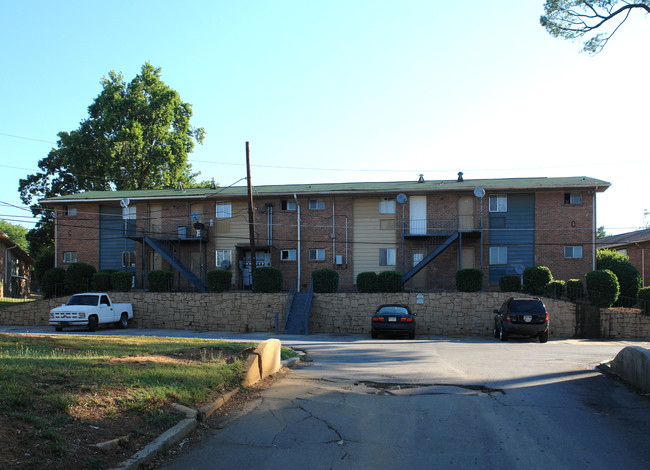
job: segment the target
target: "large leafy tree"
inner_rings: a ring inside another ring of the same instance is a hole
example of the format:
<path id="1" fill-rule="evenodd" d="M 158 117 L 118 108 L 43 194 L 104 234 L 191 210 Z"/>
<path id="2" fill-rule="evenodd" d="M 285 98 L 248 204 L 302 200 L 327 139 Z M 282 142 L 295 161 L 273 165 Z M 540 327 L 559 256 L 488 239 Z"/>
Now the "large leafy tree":
<path id="1" fill-rule="evenodd" d="M 641 12 L 650 13 L 650 0 L 638 0 L 633 2 L 624 0 L 546 0 L 544 7 L 544 14 L 540 18 L 540 23 L 552 36 L 568 39 L 584 39 L 583 50 L 590 53 L 597 53 L 601 51 L 610 39 L 633 12 Z"/>
<path id="2" fill-rule="evenodd" d="M 35 215 L 43 215 L 33 235 L 45 244 L 52 229 L 52 217 L 43 213 L 36 203 L 40 198 L 71 194 L 91 190 L 130 190 L 170 188 L 181 182 L 186 188 L 194 185 L 196 176 L 187 162 L 188 154 L 192 152 L 195 142 L 202 143 L 205 132 L 203 128 L 194 128 L 189 124 L 192 114 L 191 105 L 182 101 L 178 93 L 161 80 L 159 69 L 146 62 L 139 74 L 128 84 L 121 75 L 113 71 L 101 80 L 102 91 L 88 108 L 88 116 L 75 131 L 58 133 L 57 147 L 38 163 L 40 171 L 20 180 L 19 189 L 22 201 L 31 206 Z"/>
<path id="3" fill-rule="evenodd" d="M 26 235 L 27 235 L 28 230 L 24 227 L 20 225 L 16 225 L 4 220 L 0 220 L 0 230 L 6 234 L 6 235 L 26 252 L 28 251 L 28 244 Z"/>

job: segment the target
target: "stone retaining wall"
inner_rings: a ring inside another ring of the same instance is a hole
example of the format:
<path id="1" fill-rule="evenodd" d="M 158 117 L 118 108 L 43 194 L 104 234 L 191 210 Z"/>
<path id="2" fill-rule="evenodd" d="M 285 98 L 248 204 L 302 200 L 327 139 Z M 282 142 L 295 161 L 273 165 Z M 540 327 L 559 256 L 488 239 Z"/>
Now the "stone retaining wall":
<path id="1" fill-rule="evenodd" d="M 512 294 L 496 292 L 468 293 L 449 293 L 424 293 L 369 294 L 355 293 L 315 294 L 310 319 L 310 333 L 369 334 L 371 314 L 379 304 L 390 303 L 407 304 L 416 314 L 416 334 L 476 336 L 492 335 L 494 311 Z M 261 293 L 165 293 L 132 292 L 110 294 L 114 302 L 128 302 L 133 303 L 135 318 L 131 326 L 146 328 L 210 330 L 241 332 L 275 332 L 275 313 L 279 312 L 279 326 L 282 333 L 284 324 L 283 310 L 287 297 L 286 293 L 267 294 Z M 637 338 L 650 339 L 650 317 L 638 313 L 603 309 L 601 313 L 601 333 L 603 338 Z M 66 297 L 14 305 L 0 310 L 0 325 L 40 326 L 48 324 L 49 310 L 66 302 Z M 569 302 L 543 298 L 550 315 L 550 337 L 574 337 L 576 329 L 575 305 Z M 418 304 L 418 295 L 423 300 Z"/>

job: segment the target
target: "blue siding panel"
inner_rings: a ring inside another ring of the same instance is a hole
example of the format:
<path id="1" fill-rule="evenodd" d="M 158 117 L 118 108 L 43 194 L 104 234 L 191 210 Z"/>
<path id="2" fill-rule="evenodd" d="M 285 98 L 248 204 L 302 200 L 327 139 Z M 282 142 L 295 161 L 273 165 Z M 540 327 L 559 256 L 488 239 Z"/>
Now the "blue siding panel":
<path id="1" fill-rule="evenodd" d="M 490 265 L 489 279 L 490 283 L 498 283 L 501 276 L 508 274 L 516 274 L 514 266 L 521 264 L 527 267 L 534 265 L 534 244 L 535 198 L 534 194 L 507 194 L 507 212 L 497 212 L 489 213 L 489 227 L 493 226 L 492 220 L 496 221 L 494 225 L 504 228 L 490 229 L 490 246 L 506 246 L 508 250 L 507 265 Z M 500 219 L 505 219 L 505 223 Z"/>
<path id="2" fill-rule="evenodd" d="M 125 270 L 122 264 L 122 251 L 136 251 L 136 241 L 124 238 L 124 221 L 122 218 L 122 207 L 100 206 L 100 244 L 99 249 L 100 257 L 99 270 L 105 270 L 112 269 L 121 271 Z M 134 268 L 129 268 L 128 271 L 134 272 Z"/>

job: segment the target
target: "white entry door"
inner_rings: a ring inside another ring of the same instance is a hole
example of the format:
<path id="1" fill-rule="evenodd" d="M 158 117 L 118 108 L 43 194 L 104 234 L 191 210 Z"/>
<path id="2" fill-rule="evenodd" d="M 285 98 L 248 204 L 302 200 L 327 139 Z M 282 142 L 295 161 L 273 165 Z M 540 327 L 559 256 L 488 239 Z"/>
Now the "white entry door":
<path id="1" fill-rule="evenodd" d="M 409 210 L 410 214 L 410 234 L 427 234 L 426 200 L 426 196 L 411 196 L 409 200 L 410 204 Z"/>

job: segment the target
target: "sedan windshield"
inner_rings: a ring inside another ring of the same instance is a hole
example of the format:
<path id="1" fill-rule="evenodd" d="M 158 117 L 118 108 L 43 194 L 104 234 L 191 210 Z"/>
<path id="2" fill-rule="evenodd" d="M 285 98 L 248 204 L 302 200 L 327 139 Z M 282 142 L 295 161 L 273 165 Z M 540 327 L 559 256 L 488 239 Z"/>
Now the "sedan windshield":
<path id="1" fill-rule="evenodd" d="M 68 301 L 67 305 L 71 306 L 73 305 L 92 306 L 96 306 L 98 303 L 98 295 L 74 295 Z"/>
<path id="2" fill-rule="evenodd" d="M 398 315 L 409 315 L 409 311 L 406 308 L 398 306 L 385 306 L 380 308 L 377 314 L 381 314 L 385 315 L 389 314 Z"/>

